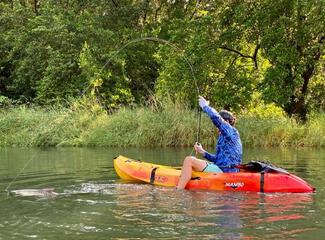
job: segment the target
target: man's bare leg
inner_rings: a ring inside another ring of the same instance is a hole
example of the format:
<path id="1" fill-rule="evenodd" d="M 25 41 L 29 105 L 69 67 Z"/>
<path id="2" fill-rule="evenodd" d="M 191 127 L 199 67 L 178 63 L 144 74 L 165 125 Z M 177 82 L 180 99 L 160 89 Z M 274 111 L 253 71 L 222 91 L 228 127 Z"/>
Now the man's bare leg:
<path id="1" fill-rule="evenodd" d="M 189 156 L 185 158 L 183 163 L 181 175 L 178 183 L 176 188 L 179 189 L 184 189 L 189 180 L 191 179 L 192 171 L 202 171 L 207 165 L 206 161 L 198 159 L 192 156 Z"/>

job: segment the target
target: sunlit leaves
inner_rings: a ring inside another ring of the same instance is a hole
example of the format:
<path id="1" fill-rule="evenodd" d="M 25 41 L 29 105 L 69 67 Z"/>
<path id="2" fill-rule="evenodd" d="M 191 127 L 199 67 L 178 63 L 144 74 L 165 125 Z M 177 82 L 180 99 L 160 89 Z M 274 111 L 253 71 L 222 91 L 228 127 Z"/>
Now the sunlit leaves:
<path id="1" fill-rule="evenodd" d="M 136 103 L 145 103 L 155 97 L 166 98 L 183 102 L 192 107 L 197 105 L 196 99 L 198 94 L 204 95 L 218 108 L 226 107 L 236 111 L 250 106 L 253 92 L 261 92 L 260 97 L 281 107 L 291 114 L 306 112 L 307 108 L 323 108 L 317 99 L 323 96 L 319 88 L 323 88 L 324 63 L 325 17 L 323 0 L 286 0 L 274 1 L 268 0 L 254 1 L 248 0 L 238 1 L 230 0 L 182 1 L 154 0 L 150 1 L 134 0 L 108 1 L 51 1 L 43 0 L 35 13 L 32 3 L 21 4 L 18 0 L 0 4 L 0 95 L 21 101 L 48 104 L 55 102 L 65 102 L 68 98 L 90 93 L 108 109 L 112 109 Z M 139 41 L 148 36 L 162 39 L 166 42 Z"/>

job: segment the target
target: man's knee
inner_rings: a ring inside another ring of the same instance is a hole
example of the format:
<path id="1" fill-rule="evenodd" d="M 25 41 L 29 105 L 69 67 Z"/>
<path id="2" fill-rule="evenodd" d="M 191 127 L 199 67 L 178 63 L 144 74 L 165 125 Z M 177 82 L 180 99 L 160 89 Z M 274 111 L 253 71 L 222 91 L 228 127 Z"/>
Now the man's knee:
<path id="1" fill-rule="evenodd" d="M 196 158 L 192 156 L 187 156 L 184 160 L 184 164 L 188 164 L 192 165 L 192 162 L 196 160 Z"/>

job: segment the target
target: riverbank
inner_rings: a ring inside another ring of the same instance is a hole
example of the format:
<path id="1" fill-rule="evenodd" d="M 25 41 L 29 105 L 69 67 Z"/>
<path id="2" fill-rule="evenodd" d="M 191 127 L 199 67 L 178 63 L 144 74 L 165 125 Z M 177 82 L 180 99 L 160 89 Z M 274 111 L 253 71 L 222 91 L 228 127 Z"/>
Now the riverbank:
<path id="1" fill-rule="evenodd" d="M 68 108 L 54 108 L 50 109 L 30 108 L 24 106 L 0 110 L 0 146 L 16 146 L 29 147 L 52 146 L 137 146 L 141 147 L 154 146 L 192 146 L 196 140 L 197 124 L 197 113 L 183 106 L 174 104 L 158 108 L 151 107 L 123 108 L 113 114 L 108 114 L 97 105 L 83 106 L 79 105 Z M 244 146 L 258 146 L 269 147 L 273 146 L 294 147 L 325 147 L 325 114 L 318 114 L 311 116 L 309 121 L 303 125 L 299 124 L 294 120 L 275 112 L 257 115 L 252 111 L 241 113 L 238 117 L 237 127 L 240 133 Z M 206 146 L 215 144 L 216 131 L 207 117 L 202 113 L 200 142 Z"/>

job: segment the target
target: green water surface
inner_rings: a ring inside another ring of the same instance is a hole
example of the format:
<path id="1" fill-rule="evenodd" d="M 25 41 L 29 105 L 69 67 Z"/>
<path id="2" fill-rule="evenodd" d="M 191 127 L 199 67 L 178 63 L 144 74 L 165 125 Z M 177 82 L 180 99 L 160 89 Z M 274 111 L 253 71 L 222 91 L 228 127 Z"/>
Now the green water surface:
<path id="1" fill-rule="evenodd" d="M 124 182 L 116 176 L 113 167 L 112 158 L 120 154 L 136 159 L 168 165 L 180 165 L 184 157 L 190 153 L 191 149 L 157 148 L 145 148 L 141 149 L 131 148 L 60 148 L 38 149 L 6 148 L 0 150 L 0 239 L 154 239 L 325 239 L 325 149 L 245 149 L 244 162 L 260 159 L 270 161 L 300 176 L 317 188 L 316 194 L 269 194 L 238 192 L 214 192 L 176 191 L 170 188 L 156 187 L 145 184 L 136 184 Z M 59 194 L 55 197 L 28 197 L 9 194 L 11 190 L 54 187 Z"/>

